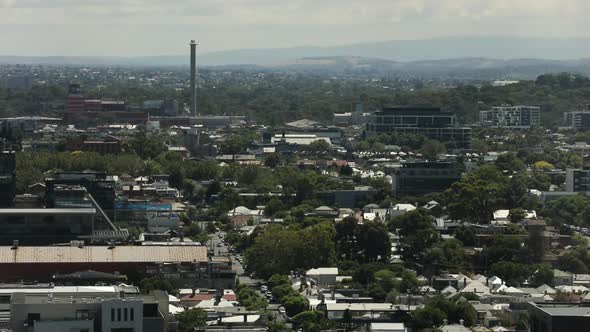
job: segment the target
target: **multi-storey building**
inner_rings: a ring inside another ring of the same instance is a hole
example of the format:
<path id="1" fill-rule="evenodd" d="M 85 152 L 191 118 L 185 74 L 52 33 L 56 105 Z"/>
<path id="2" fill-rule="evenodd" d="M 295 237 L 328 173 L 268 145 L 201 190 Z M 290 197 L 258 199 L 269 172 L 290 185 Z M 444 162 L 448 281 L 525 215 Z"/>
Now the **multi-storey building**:
<path id="1" fill-rule="evenodd" d="M 366 130 L 368 135 L 383 133 L 388 133 L 418 135 L 422 135 L 429 139 L 432 139 L 451 144 L 458 148 L 470 148 L 471 144 L 471 128 L 457 126 L 454 114 L 441 111 L 440 108 L 430 107 L 388 107 L 380 111 L 374 112 L 369 118 Z"/>
<path id="2" fill-rule="evenodd" d="M 563 122 L 564 122 L 564 126 L 569 127 L 572 129 L 581 131 L 590 129 L 590 103 L 588 103 L 581 110 L 577 111 L 565 112 Z"/>
<path id="3" fill-rule="evenodd" d="M 74 296 L 55 295 L 50 293 L 46 295 L 33 295 L 22 293 L 13 294 L 10 304 L 11 327 L 13 332 L 71 331 L 103 331 L 114 332 L 168 331 L 168 295 L 163 292 L 155 292 L 150 295 L 125 295 L 122 291 L 120 295 L 85 296 L 81 293 Z"/>
<path id="4" fill-rule="evenodd" d="M 454 163 L 437 161 L 416 161 L 402 163 L 400 167 L 394 169 L 393 174 L 393 191 L 394 195 L 419 195 L 443 191 L 449 188 L 455 182 L 461 178 L 461 170 L 455 167 Z"/>
<path id="5" fill-rule="evenodd" d="M 115 201 L 115 184 L 114 180 L 110 178 L 103 172 L 57 172 L 54 177 L 46 179 L 46 193 L 47 207 L 55 207 L 56 193 L 56 188 L 69 185 L 77 185 L 85 188 L 103 211 L 110 215 L 114 209 Z"/>
<path id="6" fill-rule="evenodd" d="M 590 169 L 566 169 L 566 191 L 571 192 L 590 192 Z"/>
<path id="7" fill-rule="evenodd" d="M 16 157 L 15 152 L 7 151 L 0 151 L 0 208 L 4 208 L 13 206 L 14 204 L 16 193 Z"/>
<path id="8" fill-rule="evenodd" d="M 480 111 L 480 125 L 486 127 L 506 128 L 519 129 L 524 129 L 540 125 L 540 107 L 520 105 L 515 106 L 504 106 L 494 107 L 490 110 L 484 111 Z"/>

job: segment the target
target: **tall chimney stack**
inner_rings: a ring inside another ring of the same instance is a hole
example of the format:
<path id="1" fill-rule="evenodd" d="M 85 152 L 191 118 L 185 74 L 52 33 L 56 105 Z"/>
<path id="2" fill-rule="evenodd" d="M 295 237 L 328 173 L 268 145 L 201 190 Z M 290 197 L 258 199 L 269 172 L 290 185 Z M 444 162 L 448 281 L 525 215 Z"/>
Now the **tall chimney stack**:
<path id="1" fill-rule="evenodd" d="M 197 44 L 196 44 L 195 40 L 191 40 L 189 46 L 190 44 L 190 99 L 191 97 L 190 104 L 190 110 L 191 116 L 196 116 L 197 112 L 196 99 L 197 98 L 196 91 L 196 48 Z"/>

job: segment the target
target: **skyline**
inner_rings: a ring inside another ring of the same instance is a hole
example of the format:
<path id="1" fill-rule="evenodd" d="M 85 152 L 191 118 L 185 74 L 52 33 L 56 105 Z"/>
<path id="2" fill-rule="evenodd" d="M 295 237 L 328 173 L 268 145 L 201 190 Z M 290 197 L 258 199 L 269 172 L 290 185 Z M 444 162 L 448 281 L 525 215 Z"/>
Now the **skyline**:
<path id="1" fill-rule="evenodd" d="M 304 0 L 285 2 L 265 0 L 198 1 L 176 0 L 164 2 L 153 0 L 86 0 L 0 0 L 0 31 L 1 55 L 46 56 L 135 56 L 185 54 L 188 40 L 195 39 L 200 43 L 199 54 L 239 49 L 285 48 L 304 46 L 334 46 L 395 40 L 415 40 L 464 36 L 501 36 L 569 38 L 590 37 L 590 29 L 585 15 L 590 9 L 590 3 L 582 0 L 557 1 L 553 0 L 494 0 L 488 1 L 474 0 L 436 1 L 432 0 L 398 1 L 375 0 L 359 3 L 349 0 L 332 0 L 318 1 Z"/>

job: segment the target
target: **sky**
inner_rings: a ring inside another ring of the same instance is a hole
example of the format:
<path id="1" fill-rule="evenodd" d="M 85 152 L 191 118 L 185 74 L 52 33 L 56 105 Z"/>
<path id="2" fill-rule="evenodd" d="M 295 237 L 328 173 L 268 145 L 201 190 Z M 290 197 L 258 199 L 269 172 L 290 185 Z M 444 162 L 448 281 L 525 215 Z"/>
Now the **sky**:
<path id="1" fill-rule="evenodd" d="M 0 55 L 24 55 L 33 56 L 58 55 L 131 56 L 177 54 L 186 53 L 188 40 L 196 39 L 202 52 L 236 49 L 347 45 L 355 43 L 407 39 L 423 39 L 454 36 L 509 36 L 532 37 L 590 37 L 590 0 L 0 0 Z"/>

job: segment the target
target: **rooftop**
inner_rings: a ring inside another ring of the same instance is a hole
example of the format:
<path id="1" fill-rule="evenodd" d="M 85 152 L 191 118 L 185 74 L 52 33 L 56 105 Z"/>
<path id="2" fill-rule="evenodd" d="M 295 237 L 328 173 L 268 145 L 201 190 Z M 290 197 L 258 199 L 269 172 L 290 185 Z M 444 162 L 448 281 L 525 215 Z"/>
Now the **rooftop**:
<path id="1" fill-rule="evenodd" d="M 207 249 L 203 246 L 120 246 L 116 247 L 98 246 L 71 247 L 31 246 L 32 247 L 23 246 L 13 249 L 9 246 L 2 246 L 0 249 L 0 263 L 31 263 L 35 264 L 50 263 L 112 263 L 133 262 L 137 263 L 152 262 L 172 262 L 177 263 L 207 262 Z"/>

